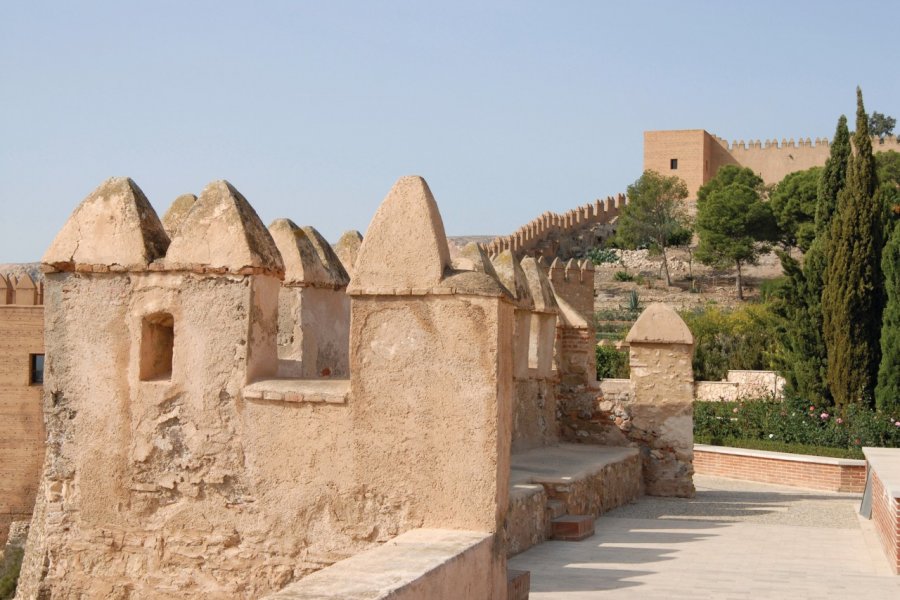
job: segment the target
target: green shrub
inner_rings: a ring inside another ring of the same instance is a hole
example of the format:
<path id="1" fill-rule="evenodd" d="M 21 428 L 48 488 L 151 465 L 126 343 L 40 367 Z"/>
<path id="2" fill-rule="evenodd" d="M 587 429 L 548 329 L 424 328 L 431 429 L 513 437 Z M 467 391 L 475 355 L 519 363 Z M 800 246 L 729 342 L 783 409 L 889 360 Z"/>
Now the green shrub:
<path id="1" fill-rule="evenodd" d="M 6 550 L 6 554 L 0 564 L 0 596 L 0 600 L 11 600 L 15 595 L 16 588 L 24 553 L 23 548 L 12 548 Z"/>
<path id="2" fill-rule="evenodd" d="M 721 381 L 730 369 L 771 370 L 781 349 L 773 335 L 776 319 L 766 304 L 749 304 L 733 310 L 725 310 L 712 305 L 682 312 L 681 315 L 694 337 L 694 351 L 693 366 L 695 379 L 699 381 Z"/>
<path id="3" fill-rule="evenodd" d="M 844 413 L 838 414 L 798 399 L 787 399 L 783 402 L 770 399 L 757 399 L 735 402 L 715 402 L 695 401 L 694 406 L 694 430 L 695 440 L 705 440 L 716 445 L 726 445 L 727 440 L 751 440 L 829 448 L 858 449 L 863 446 L 886 447 L 900 447 L 900 427 L 897 423 L 899 415 L 891 415 L 854 405 L 848 406 Z"/>
<path id="4" fill-rule="evenodd" d="M 596 348 L 596 359 L 597 379 L 614 378 L 629 378 L 629 355 L 627 351 L 621 351 L 612 346 L 602 346 L 598 345 Z"/>
<path id="5" fill-rule="evenodd" d="M 640 297 L 637 290 L 631 290 L 629 295 L 628 300 L 627 310 L 634 314 L 635 314 L 641 311 Z"/>
<path id="6" fill-rule="evenodd" d="M 635 280 L 634 276 L 630 274 L 626 271 L 616 271 L 613 276 L 614 280 L 622 282 L 630 282 Z"/>
<path id="7" fill-rule="evenodd" d="M 586 257 L 595 265 L 600 265 L 608 263 L 613 264 L 620 262 L 619 254 L 613 248 L 594 247 L 587 252 Z"/>

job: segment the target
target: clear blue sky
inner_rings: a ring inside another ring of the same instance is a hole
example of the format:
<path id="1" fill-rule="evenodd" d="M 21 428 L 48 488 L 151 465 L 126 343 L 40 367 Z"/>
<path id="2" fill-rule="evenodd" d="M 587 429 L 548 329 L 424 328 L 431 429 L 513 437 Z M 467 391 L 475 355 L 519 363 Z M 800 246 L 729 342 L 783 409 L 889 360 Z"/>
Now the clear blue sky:
<path id="1" fill-rule="evenodd" d="M 37 260 L 76 205 L 107 176 L 132 176 L 162 215 L 177 194 L 200 191 L 209 180 L 227 178 L 250 200 L 266 224 L 281 216 L 317 228 L 332 241 L 349 228 L 363 231 L 396 177 L 406 174 L 425 175 L 437 199 L 449 235 L 507 233 L 545 210 L 563 210 L 622 190 L 641 174 L 643 130 L 703 128 L 729 139 L 831 137 L 838 115 L 854 111 L 855 85 L 863 86 L 867 108 L 900 117 L 900 79 L 897 74 L 899 2 L 487 2 L 240 2 L 5 2 L 0 10 L 0 263 Z"/>

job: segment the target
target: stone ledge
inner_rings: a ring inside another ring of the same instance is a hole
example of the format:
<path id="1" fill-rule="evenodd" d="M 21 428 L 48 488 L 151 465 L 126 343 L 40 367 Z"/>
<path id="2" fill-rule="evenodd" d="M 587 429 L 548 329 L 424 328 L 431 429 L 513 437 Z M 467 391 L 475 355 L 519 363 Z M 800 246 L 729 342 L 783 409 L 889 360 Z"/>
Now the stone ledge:
<path id="1" fill-rule="evenodd" d="M 749 449 L 699 444 L 694 444 L 694 450 L 703 452 L 760 458 L 793 462 L 799 462 L 838 466 L 851 466 L 862 467 L 866 466 L 866 461 L 855 459 L 846 459 L 808 455 Z"/>
<path id="2" fill-rule="evenodd" d="M 301 379 L 267 379 L 258 381 L 243 387 L 243 397 L 248 400 L 300 403 L 321 403 L 347 405 L 350 393 L 350 379 L 323 380 Z"/>
<path id="3" fill-rule="evenodd" d="M 864 447 L 863 452 L 867 461 L 859 461 L 871 465 L 871 469 L 876 473 L 884 488 L 888 495 L 896 499 L 900 499 L 900 448 L 880 448 Z"/>
<path id="4" fill-rule="evenodd" d="M 443 571 L 458 561 L 466 561 L 457 566 L 467 567 L 463 572 L 473 580 L 480 576 L 488 576 L 493 534 L 482 532 L 430 529 L 417 529 L 405 533 L 382 545 L 360 553 L 310 575 L 267 597 L 268 600 L 363 600 L 429 598 L 466 598 L 466 588 L 484 589 L 486 582 L 469 581 Z"/>

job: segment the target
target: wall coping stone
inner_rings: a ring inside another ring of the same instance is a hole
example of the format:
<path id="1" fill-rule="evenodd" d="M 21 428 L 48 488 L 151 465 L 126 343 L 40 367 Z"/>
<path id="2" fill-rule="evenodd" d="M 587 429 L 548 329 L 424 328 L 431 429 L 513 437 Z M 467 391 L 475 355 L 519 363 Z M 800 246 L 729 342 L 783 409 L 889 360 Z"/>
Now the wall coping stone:
<path id="1" fill-rule="evenodd" d="M 454 559 L 491 541 L 493 534 L 484 532 L 434 529 L 413 529 L 381 545 L 354 555 L 310 575 L 265 598 L 267 599 L 324 600 L 374 600 L 390 598 L 418 580 L 431 574 L 437 575 L 436 570 Z M 454 584 L 447 580 L 446 585 Z"/>
<path id="2" fill-rule="evenodd" d="M 346 405 L 350 394 L 350 379 L 329 379 L 325 380 L 301 379 L 266 379 L 253 382 L 243 388 L 243 397 L 248 400 L 268 401 L 298 403 L 321 403 Z"/>
<path id="3" fill-rule="evenodd" d="M 792 462 L 799 462 L 838 466 L 865 466 L 867 461 L 858 459 L 847 459 L 788 453 L 741 448 L 708 445 L 702 444 L 694 444 L 694 451 L 742 456 L 778 460 Z"/>
<path id="4" fill-rule="evenodd" d="M 900 448 L 881 448 L 863 447 L 863 452 L 872 469 L 877 475 L 886 491 L 892 498 L 900 499 Z"/>

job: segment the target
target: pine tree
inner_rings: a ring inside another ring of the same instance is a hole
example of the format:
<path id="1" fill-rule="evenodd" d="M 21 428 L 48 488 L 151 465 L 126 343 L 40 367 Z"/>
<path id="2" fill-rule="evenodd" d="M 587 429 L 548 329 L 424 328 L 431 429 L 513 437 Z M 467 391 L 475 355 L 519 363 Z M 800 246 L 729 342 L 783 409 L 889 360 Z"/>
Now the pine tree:
<path id="1" fill-rule="evenodd" d="M 885 278 L 886 305 L 883 314 L 881 333 L 881 348 L 882 354 L 875 393 L 876 407 L 894 416 L 900 416 L 900 227 L 896 227 L 882 254 L 882 268 Z"/>
<path id="2" fill-rule="evenodd" d="M 818 405 L 831 404 L 831 395 L 826 385 L 827 367 L 827 352 L 823 332 L 823 320 L 821 304 L 826 262 L 826 249 L 830 226 L 839 194 L 844 188 L 848 161 L 851 153 L 851 148 L 846 116 L 840 115 L 830 150 L 830 155 L 822 171 L 818 185 L 815 224 L 816 237 L 804 257 L 802 269 L 796 260 L 787 255 L 780 255 L 783 270 L 788 278 L 780 308 L 784 324 L 784 346 L 786 354 L 782 361 L 789 389 L 798 396 Z"/>
<path id="3" fill-rule="evenodd" d="M 880 360 L 880 335 L 882 300 L 882 282 L 880 254 L 882 245 L 882 212 L 875 196 L 877 181 L 868 124 L 861 93 L 858 87 L 856 129 L 853 139 L 856 152 L 849 158 L 845 188 L 838 194 L 838 203 L 830 228 L 830 236 L 826 246 L 826 263 L 822 301 L 823 329 L 827 355 L 827 385 L 837 405 L 860 401 L 872 401 Z"/>

